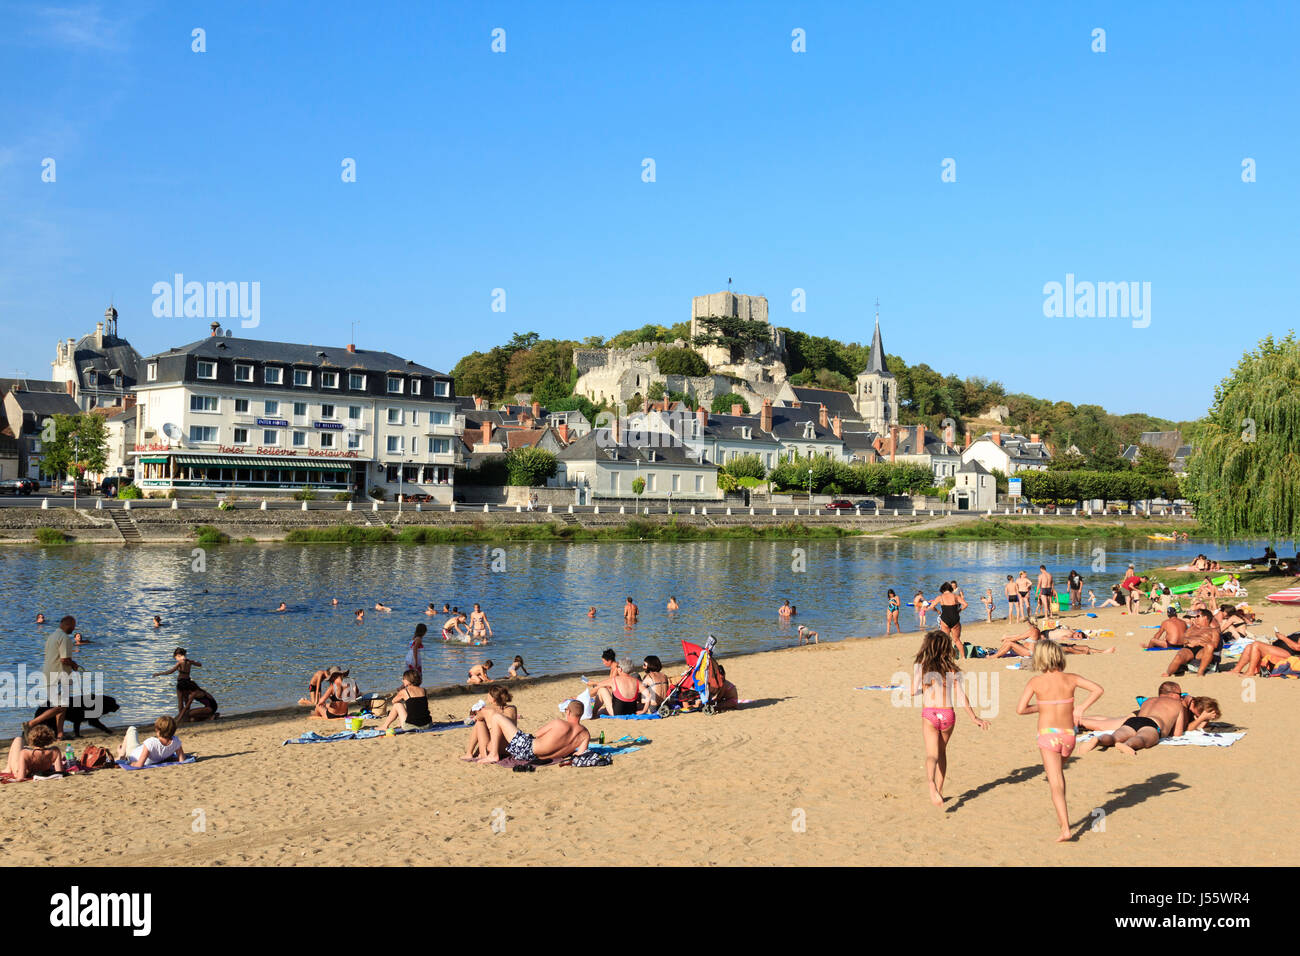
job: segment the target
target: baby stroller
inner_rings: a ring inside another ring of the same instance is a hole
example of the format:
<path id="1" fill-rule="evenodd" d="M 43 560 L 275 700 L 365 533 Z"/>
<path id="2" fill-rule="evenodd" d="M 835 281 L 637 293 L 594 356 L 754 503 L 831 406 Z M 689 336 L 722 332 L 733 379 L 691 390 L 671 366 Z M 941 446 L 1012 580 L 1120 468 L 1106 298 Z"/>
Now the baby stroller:
<path id="1" fill-rule="evenodd" d="M 715 701 L 723 686 L 723 679 L 713 652 L 717 639 L 711 634 L 703 647 L 684 641 L 682 645 L 688 668 L 682 676 L 669 690 L 658 710 L 660 717 L 669 717 L 685 710 L 699 709 L 708 714 L 716 713 Z"/>

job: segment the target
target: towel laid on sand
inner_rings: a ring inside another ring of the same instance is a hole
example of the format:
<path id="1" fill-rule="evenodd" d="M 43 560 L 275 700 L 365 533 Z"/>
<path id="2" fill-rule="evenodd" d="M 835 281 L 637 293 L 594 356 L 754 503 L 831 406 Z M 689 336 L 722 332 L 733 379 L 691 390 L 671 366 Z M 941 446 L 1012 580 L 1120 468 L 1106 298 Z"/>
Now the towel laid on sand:
<path id="1" fill-rule="evenodd" d="M 1165 737 L 1160 740 L 1160 745 L 1181 746 L 1230 747 L 1245 736 L 1245 732 L 1220 732 L 1190 731 L 1179 737 Z M 1101 732 L 1091 732 L 1082 735 L 1077 739 L 1081 742 L 1089 738 L 1099 736 Z"/>
<path id="2" fill-rule="evenodd" d="M 855 689 L 865 690 L 886 691 L 890 691 L 904 688 L 904 685 L 898 684 L 893 684 L 889 685 L 867 685 L 856 687 Z"/>
<path id="3" fill-rule="evenodd" d="M 649 738 L 625 736 L 604 745 L 596 744 L 589 744 L 587 752 L 612 758 L 616 756 L 635 752 L 651 742 Z M 505 757 L 494 765 L 509 770 L 524 766 L 536 768 L 566 766 L 559 761 L 549 760 L 536 760 L 529 763 Z"/>
<path id="4" fill-rule="evenodd" d="M 357 739 L 362 740 L 385 736 L 385 732 L 375 728 L 366 728 L 358 732 L 346 731 L 330 734 L 323 734 L 313 731 L 306 731 L 298 737 L 285 740 L 282 745 L 295 744 L 309 744 Z M 412 730 L 395 729 L 396 734 L 435 732 L 466 728 L 468 724 L 458 721 L 454 722 L 434 723 L 428 727 Z"/>
<path id="5" fill-rule="evenodd" d="M 141 767 L 134 766 L 129 760 L 121 760 L 117 761 L 117 766 L 122 769 L 127 770 L 145 770 L 176 766 L 193 763 L 197 760 L 195 755 L 189 755 L 183 761 L 172 760 L 168 760 L 157 763 L 147 764 Z"/>

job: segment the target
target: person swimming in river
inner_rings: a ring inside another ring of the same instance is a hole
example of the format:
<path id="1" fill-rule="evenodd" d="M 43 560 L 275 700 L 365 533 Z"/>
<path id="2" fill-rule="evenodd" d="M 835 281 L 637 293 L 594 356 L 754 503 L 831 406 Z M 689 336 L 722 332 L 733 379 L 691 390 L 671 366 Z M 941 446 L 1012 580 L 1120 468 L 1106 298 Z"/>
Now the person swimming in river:
<path id="1" fill-rule="evenodd" d="M 286 602 L 281 602 L 274 612 L 284 612 L 288 610 Z"/>

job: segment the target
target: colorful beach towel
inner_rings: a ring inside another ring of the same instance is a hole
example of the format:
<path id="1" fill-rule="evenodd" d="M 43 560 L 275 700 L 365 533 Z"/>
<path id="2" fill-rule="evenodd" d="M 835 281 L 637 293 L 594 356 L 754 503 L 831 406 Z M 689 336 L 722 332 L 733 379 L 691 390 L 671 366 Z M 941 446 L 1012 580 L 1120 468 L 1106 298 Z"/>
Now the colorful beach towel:
<path id="1" fill-rule="evenodd" d="M 661 716 L 656 712 L 652 713 L 642 714 L 618 715 L 601 714 L 598 719 L 635 720 L 661 719 Z"/>
<path id="2" fill-rule="evenodd" d="M 904 685 L 900 684 L 893 684 L 889 685 L 865 685 L 856 687 L 855 689 L 881 691 L 891 691 L 900 689 L 904 689 Z"/>
<path id="3" fill-rule="evenodd" d="M 374 728 L 366 728 L 358 732 L 346 731 L 330 734 L 323 734 L 313 731 L 306 731 L 298 737 L 285 740 L 282 745 L 295 744 L 309 744 L 350 740 L 362 740 L 385 736 L 387 732 Z M 412 730 L 395 729 L 395 735 L 415 733 L 437 732 L 466 728 L 467 724 L 458 721 L 454 722 L 434 723 L 428 727 Z"/>
<path id="4" fill-rule="evenodd" d="M 195 755 L 191 754 L 181 761 L 173 760 L 168 760 L 156 763 L 149 764 L 139 767 L 134 766 L 129 760 L 121 760 L 117 761 L 117 766 L 122 769 L 130 771 L 156 769 L 160 768 L 177 766 L 194 763 L 197 759 Z"/>

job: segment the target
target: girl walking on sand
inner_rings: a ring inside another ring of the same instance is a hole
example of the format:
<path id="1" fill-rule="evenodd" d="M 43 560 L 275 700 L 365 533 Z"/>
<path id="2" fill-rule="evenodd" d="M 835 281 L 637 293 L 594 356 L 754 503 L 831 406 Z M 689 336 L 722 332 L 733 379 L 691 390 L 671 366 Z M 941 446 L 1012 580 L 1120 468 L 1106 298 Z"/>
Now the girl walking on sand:
<path id="1" fill-rule="evenodd" d="M 1076 726 L 1079 719 L 1103 694 L 1103 687 L 1078 675 L 1065 673 L 1065 654 L 1060 645 L 1044 636 L 1035 642 L 1032 655 L 1033 669 L 1039 673 L 1029 681 L 1017 706 L 1017 714 L 1038 714 L 1037 743 L 1050 788 L 1052 801 L 1060 828 L 1057 843 L 1070 840 L 1069 820 L 1067 811 L 1064 766 L 1076 745 Z M 1076 707 L 1075 696 L 1079 689 L 1088 691 L 1089 695 L 1082 706 Z"/>
<path id="2" fill-rule="evenodd" d="M 939 629 L 926 633 L 915 659 L 911 696 L 922 695 L 922 721 L 926 776 L 931 803 L 941 807 L 944 801 L 942 793 L 947 767 L 947 748 L 956 723 L 955 705 L 963 706 L 977 726 L 987 730 L 989 723 L 976 716 L 963 689 L 954 646 L 949 636 Z"/>

